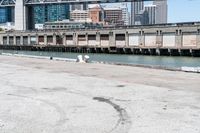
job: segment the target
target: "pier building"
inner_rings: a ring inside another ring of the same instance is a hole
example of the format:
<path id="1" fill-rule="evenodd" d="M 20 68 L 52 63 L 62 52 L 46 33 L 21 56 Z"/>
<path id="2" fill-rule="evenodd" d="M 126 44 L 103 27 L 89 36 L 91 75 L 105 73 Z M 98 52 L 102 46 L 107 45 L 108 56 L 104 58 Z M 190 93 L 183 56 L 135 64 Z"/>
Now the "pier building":
<path id="1" fill-rule="evenodd" d="M 182 23 L 162 24 L 143 26 L 128 26 L 104 28 L 99 28 L 68 30 L 50 30 L 28 31 L 24 31 L 4 32 L 0 33 L 0 47 L 5 49 L 44 50 L 50 51 L 53 50 L 60 51 L 75 52 L 110 53 L 133 54 L 158 55 L 181 55 L 196 56 L 200 56 L 200 22 L 192 22 L 190 23 Z"/>

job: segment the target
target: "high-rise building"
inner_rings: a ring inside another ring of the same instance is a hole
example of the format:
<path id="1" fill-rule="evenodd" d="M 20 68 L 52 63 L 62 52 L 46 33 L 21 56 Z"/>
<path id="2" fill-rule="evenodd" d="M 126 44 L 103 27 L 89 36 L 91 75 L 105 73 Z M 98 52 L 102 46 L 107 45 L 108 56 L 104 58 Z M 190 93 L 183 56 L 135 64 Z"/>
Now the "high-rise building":
<path id="1" fill-rule="evenodd" d="M 138 13 L 139 15 L 144 8 L 144 2 L 142 1 L 134 1 L 136 2 L 132 2 L 131 5 L 131 25 L 135 25 L 135 20 Z"/>
<path id="2" fill-rule="evenodd" d="M 46 11 L 45 6 L 46 5 L 35 5 L 33 8 L 33 24 L 42 24 L 46 22 L 47 21 L 46 17 L 47 19 L 45 11 L 45 9 Z"/>
<path id="3" fill-rule="evenodd" d="M 7 11 L 5 7 L 1 8 L 3 7 L 0 7 L 0 23 L 4 23 L 7 22 Z"/>
<path id="4" fill-rule="evenodd" d="M 157 9 L 156 5 L 145 5 L 145 11 L 146 11 L 148 15 L 147 14 L 146 18 L 147 16 L 146 21 L 148 21 L 144 23 L 148 24 L 156 24 L 156 16 L 157 18 L 156 13 Z"/>
<path id="5" fill-rule="evenodd" d="M 122 19 L 122 9 L 120 8 L 104 8 L 105 22 L 106 22 L 110 25 L 124 25 L 124 21 Z"/>
<path id="6" fill-rule="evenodd" d="M 146 10 L 143 10 L 141 11 L 137 14 L 135 16 L 135 25 L 145 25 L 149 24 L 149 20 L 148 13 Z"/>
<path id="7" fill-rule="evenodd" d="M 165 23 L 167 23 L 168 11 L 168 9 L 167 0 L 163 0 L 161 1 L 155 1 L 154 0 L 153 5 L 156 5 L 156 24 Z"/>
<path id="8" fill-rule="evenodd" d="M 47 5 L 35 5 L 31 8 L 29 8 L 29 15 L 33 16 L 31 17 L 33 18 L 29 18 L 29 21 L 28 26 L 30 29 L 35 27 L 35 24 L 44 24 L 46 22 L 60 21 L 65 19 L 69 19 L 69 5 L 67 4 L 49 4 Z"/>
<path id="9" fill-rule="evenodd" d="M 13 22 L 14 22 L 14 7 L 0 7 L 0 23 Z"/>
<path id="10" fill-rule="evenodd" d="M 130 23 L 129 19 L 130 21 L 130 15 L 129 15 L 127 3 L 122 3 L 120 7 L 122 10 L 122 20 L 124 21 L 124 25 L 129 25 Z"/>
<path id="11" fill-rule="evenodd" d="M 48 5 L 47 8 L 47 20 L 50 22 L 56 21 L 60 21 L 66 19 L 70 18 L 69 17 L 69 5 L 65 4 L 59 4 L 55 5 Z"/>

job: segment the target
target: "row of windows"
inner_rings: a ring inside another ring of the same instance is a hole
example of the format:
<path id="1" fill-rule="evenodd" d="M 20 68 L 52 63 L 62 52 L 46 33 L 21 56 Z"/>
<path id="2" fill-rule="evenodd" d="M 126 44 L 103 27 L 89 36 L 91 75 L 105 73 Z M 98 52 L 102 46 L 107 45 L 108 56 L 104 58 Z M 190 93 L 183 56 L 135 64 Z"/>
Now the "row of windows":
<path id="1" fill-rule="evenodd" d="M 14 20 L 14 7 L 0 7 L 0 23 L 13 22 Z"/>
<path id="2" fill-rule="evenodd" d="M 47 22 L 48 21 L 50 22 L 55 21 L 67 19 L 69 19 L 69 5 L 65 4 L 59 4 L 55 5 L 37 5 L 33 7 L 33 14 L 34 20 L 34 24 Z"/>
<path id="3" fill-rule="evenodd" d="M 62 26 L 45 26 L 46 29 L 58 29 L 67 28 L 65 29 L 70 28 L 84 28 L 84 26 L 82 25 L 67 25 L 69 26 L 65 25 L 64 26 L 60 25 Z"/>

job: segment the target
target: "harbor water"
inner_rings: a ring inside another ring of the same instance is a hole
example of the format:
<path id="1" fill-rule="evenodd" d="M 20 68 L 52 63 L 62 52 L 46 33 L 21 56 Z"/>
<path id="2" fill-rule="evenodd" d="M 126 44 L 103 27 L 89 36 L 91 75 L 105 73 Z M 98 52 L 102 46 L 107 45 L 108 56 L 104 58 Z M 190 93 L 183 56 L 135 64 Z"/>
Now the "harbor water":
<path id="1" fill-rule="evenodd" d="M 108 54 L 94 54 L 88 53 L 87 55 L 89 55 L 91 61 L 96 62 L 115 63 L 125 64 L 132 65 L 136 65 L 153 66 L 157 66 L 174 68 L 187 67 L 200 67 L 200 58 L 196 57 L 179 57 L 161 56 L 154 56 L 134 55 L 128 55 Z M 25 55 L 44 56 L 49 57 L 68 58 L 76 59 L 78 55 L 83 54 L 81 55 L 85 55 L 87 54 L 85 53 L 75 53 L 57 52 L 53 52 L 33 51 L 25 51 L 5 50 L 0 50 L 0 53 L 22 54 Z"/>

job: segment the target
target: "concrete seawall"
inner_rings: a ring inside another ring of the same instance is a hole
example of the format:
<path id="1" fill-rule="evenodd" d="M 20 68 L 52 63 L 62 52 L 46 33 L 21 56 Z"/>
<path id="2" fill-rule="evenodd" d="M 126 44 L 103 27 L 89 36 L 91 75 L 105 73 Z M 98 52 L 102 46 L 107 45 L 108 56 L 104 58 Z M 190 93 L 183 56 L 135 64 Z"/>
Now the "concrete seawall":
<path id="1" fill-rule="evenodd" d="M 118 63 L 113 62 L 113 63 L 108 62 L 104 62 L 100 61 L 101 62 L 95 61 L 90 61 L 89 63 L 106 64 L 113 65 L 126 66 L 139 67 L 155 69 L 159 69 L 173 71 L 181 71 L 185 72 L 200 73 L 200 67 L 185 67 L 187 66 L 179 67 L 170 67 L 155 65 L 150 65 L 134 64 Z M 76 59 L 68 58 L 51 57 L 43 56 L 28 55 L 20 54 L 3 53 L 0 53 L 0 55 L 9 56 L 21 57 L 28 58 L 42 59 L 51 60 L 59 61 L 72 62 L 76 62 Z"/>

